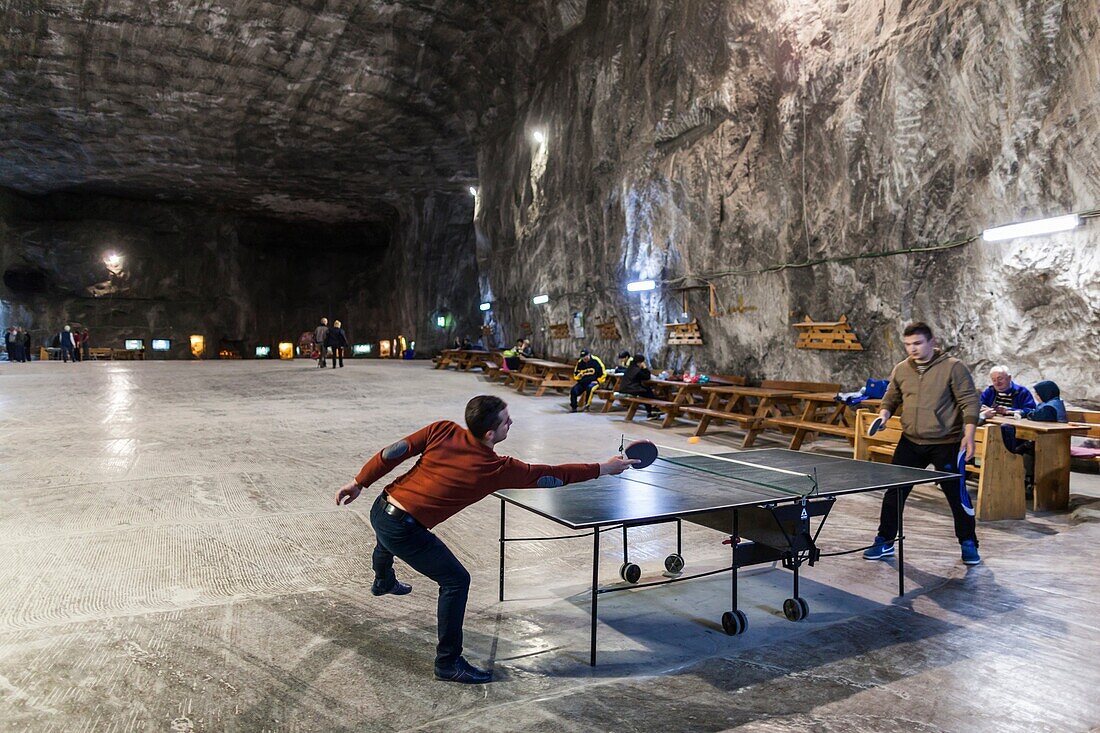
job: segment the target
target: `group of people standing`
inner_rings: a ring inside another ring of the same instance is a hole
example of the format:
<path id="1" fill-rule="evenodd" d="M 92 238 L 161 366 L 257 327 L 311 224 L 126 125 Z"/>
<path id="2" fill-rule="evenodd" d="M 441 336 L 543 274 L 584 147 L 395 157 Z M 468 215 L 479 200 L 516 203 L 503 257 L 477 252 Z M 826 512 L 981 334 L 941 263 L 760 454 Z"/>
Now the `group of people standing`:
<path id="1" fill-rule="evenodd" d="M 27 362 L 31 360 L 31 337 L 28 331 L 21 327 L 11 326 L 5 332 L 5 346 L 9 362 Z"/>
<path id="2" fill-rule="evenodd" d="M 320 368 L 326 368 L 326 355 L 331 353 L 332 363 L 332 368 L 337 368 L 337 360 L 341 369 L 344 365 L 343 360 L 349 344 L 347 336 L 339 320 L 334 320 L 330 328 L 328 318 L 321 318 L 320 323 L 315 329 L 313 333 L 316 357 Z"/>
<path id="3" fill-rule="evenodd" d="M 83 360 L 87 360 L 90 356 L 90 341 L 89 330 L 85 328 L 79 332 L 74 331 L 70 325 L 65 325 L 59 335 L 59 343 L 62 359 L 66 363 L 71 361 L 75 363 Z"/>

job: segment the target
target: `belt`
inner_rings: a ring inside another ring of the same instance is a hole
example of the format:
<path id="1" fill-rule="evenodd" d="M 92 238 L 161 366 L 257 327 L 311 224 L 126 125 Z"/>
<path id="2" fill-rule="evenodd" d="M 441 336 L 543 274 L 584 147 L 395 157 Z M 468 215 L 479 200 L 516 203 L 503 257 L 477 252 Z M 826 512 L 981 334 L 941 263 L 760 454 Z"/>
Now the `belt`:
<path id="1" fill-rule="evenodd" d="M 388 495 L 384 493 L 380 497 L 383 502 L 383 511 L 390 516 L 400 521 L 408 519 L 419 524 L 418 520 L 406 511 L 396 506 L 388 501 Z"/>

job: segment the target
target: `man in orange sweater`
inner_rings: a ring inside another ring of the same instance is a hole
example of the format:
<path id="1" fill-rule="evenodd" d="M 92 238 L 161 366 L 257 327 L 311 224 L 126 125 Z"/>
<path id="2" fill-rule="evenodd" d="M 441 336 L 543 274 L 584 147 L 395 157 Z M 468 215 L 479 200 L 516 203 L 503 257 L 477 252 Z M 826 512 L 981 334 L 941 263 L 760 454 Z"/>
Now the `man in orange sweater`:
<path id="1" fill-rule="evenodd" d="M 439 584 L 438 617 L 438 640 L 435 673 L 437 679 L 462 683 L 489 683 L 492 673 L 475 668 L 462 657 L 462 628 L 470 581 L 469 572 L 431 529 L 461 510 L 502 488 L 551 488 L 623 472 L 637 461 L 616 456 L 602 463 L 548 465 L 530 464 L 495 453 L 494 446 L 506 439 L 512 422 L 503 399 L 485 395 L 471 399 L 465 409 L 466 429 L 451 421 L 437 421 L 385 448 L 366 463 L 354 480 L 338 490 L 336 504 L 347 504 L 356 499 L 362 491 L 413 455 L 421 456 L 412 469 L 389 484 L 377 498 L 369 514 L 377 539 L 372 560 L 375 577 L 373 595 L 410 593 L 412 587 L 397 580 L 393 568 L 394 556 Z"/>

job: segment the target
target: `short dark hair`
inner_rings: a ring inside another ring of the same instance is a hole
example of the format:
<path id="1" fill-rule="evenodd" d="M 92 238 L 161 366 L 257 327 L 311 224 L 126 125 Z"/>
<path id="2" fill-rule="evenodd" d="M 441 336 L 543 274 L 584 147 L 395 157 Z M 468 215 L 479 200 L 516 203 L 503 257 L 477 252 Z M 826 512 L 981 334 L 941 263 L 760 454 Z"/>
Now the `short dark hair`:
<path id="1" fill-rule="evenodd" d="M 525 340 L 521 338 L 519 339 L 517 339 L 515 343 L 518 345 L 522 344 Z"/>
<path id="2" fill-rule="evenodd" d="M 906 326 L 903 332 L 903 337 L 906 337 L 916 335 L 923 335 L 927 340 L 931 340 L 934 336 L 931 327 L 923 322 L 918 321 L 910 323 Z"/>
<path id="3" fill-rule="evenodd" d="M 467 404 L 465 410 L 465 420 L 468 428 L 477 439 L 483 438 L 487 432 L 496 428 L 500 421 L 500 413 L 508 406 L 503 400 L 493 395 L 480 395 L 471 399 Z"/>
<path id="4" fill-rule="evenodd" d="M 637 365 L 645 362 L 645 356 L 642 354 L 637 354 L 633 356 L 633 364 Z"/>
<path id="5" fill-rule="evenodd" d="M 624 350 L 618 354 L 617 358 L 620 359 L 625 359 L 631 357 L 630 351 Z"/>

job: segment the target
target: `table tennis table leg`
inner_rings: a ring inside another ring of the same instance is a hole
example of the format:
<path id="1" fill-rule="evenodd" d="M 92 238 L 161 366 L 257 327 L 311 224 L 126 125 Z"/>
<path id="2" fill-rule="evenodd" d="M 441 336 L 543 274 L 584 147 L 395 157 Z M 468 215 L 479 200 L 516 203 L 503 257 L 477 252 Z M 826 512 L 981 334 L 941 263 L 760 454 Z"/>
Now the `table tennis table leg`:
<path id="1" fill-rule="evenodd" d="M 628 552 L 628 529 L 626 524 L 622 525 L 623 541 L 623 565 L 629 563 Z"/>
<path id="2" fill-rule="evenodd" d="M 590 666 L 596 666 L 596 652 L 598 604 L 599 591 L 598 587 L 599 577 L 599 556 L 600 534 L 599 527 L 594 527 L 593 532 L 593 557 L 591 599 L 591 621 L 590 644 Z"/>
<path id="3" fill-rule="evenodd" d="M 897 520 L 898 524 L 897 543 L 898 570 L 899 580 L 899 598 L 905 595 L 904 571 L 904 544 L 903 509 L 906 492 L 904 489 L 898 489 L 897 494 Z"/>
<path id="4" fill-rule="evenodd" d="M 505 522 L 506 502 L 500 499 L 500 517 L 499 540 L 499 601 L 504 602 L 505 566 Z"/>

